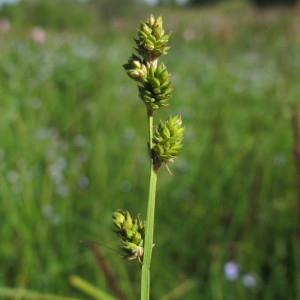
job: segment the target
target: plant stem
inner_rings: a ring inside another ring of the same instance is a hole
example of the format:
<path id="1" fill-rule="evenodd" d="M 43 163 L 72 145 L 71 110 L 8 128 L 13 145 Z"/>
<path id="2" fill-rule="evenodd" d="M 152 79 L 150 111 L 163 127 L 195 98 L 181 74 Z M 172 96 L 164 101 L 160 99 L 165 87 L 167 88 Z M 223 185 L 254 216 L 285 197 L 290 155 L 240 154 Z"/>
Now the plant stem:
<path id="1" fill-rule="evenodd" d="M 83 298 L 77 298 L 53 295 L 54 294 L 43 294 L 30 290 L 19 288 L 0 287 L 0 297 L 4 296 L 3 297 L 2 299 L 10 299 L 39 300 L 83 300 Z"/>
<path id="2" fill-rule="evenodd" d="M 82 291 L 88 295 L 95 299 L 104 300 L 115 300 L 117 299 L 113 297 L 105 292 L 94 286 L 85 280 L 80 277 L 76 275 L 72 275 L 70 278 L 70 281 L 71 285 Z"/>
<path id="3" fill-rule="evenodd" d="M 150 268 L 152 252 L 153 242 L 154 225 L 155 201 L 156 189 L 157 177 L 157 173 L 155 169 L 152 152 L 153 144 L 153 116 L 151 111 L 148 111 L 149 140 L 150 156 L 150 175 L 149 190 L 147 211 L 146 226 L 145 238 L 144 249 L 144 254 L 142 267 L 141 288 L 141 300 L 148 300 L 150 296 Z"/>

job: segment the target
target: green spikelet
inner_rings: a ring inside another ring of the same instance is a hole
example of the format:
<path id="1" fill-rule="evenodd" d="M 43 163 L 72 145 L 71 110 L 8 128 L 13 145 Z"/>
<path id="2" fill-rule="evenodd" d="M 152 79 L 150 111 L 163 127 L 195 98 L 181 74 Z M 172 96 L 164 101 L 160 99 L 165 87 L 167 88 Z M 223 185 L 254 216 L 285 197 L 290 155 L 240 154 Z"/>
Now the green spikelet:
<path id="1" fill-rule="evenodd" d="M 127 62 L 128 63 L 123 65 L 125 71 L 129 77 L 137 81 L 142 83 L 145 82 L 148 74 L 148 70 L 150 65 L 145 61 L 139 57 L 133 54 L 132 55 Z"/>
<path id="2" fill-rule="evenodd" d="M 158 167 L 163 163 L 173 162 L 173 161 L 176 156 L 180 151 L 182 147 L 182 143 L 184 130 L 184 127 L 182 127 L 182 121 L 180 116 L 173 116 L 175 117 L 170 116 L 168 120 L 164 122 L 160 121 L 159 125 L 156 127 L 153 138 L 153 153 L 155 162 Z"/>
<path id="3" fill-rule="evenodd" d="M 141 264 L 143 259 L 143 247 L 145 235 L 145 222 L 140 220 L 139 215 L 134 221 L 128 211 L 117 210 L 113 214 L 112 219 L 113 217 L 113 222 L 117 228 L 115 232 L 120 237 L 121 241 L 121 248 L 123 251 L 123 258 L 128 260 L 132 260 L 137 259 Z"/>
<path id="4" fill-rule="evenodd" d="M 171 98 L 173 89 L 169 80 L 169 74 L 167 69 L 164 64 L 160 64 L 156 69 L 153 65 L 150 65 L 148 73 L 143 85 L 139 87 L 139 95 L 142 100 L 146 105 L 149 110 L 153 111 L 159 108 L 159 107 L 163 107 L 168 105 Z"/>
<path id="5" fill-rule="evenodd" d="M 152 112 L 161 107 L 167 106 L 172 96 L 173 89 L 169 80 L 170 75 L 165 65 L 161 64 L 157 67 L 157 61 L 159 57 L 166 54 L 169 47 L 166 46 L 170 35 L 166 35 L 164 31 L 161 17 L 155 19 L 151 13 L 149 19 L 145 22 L 142 21 L 138 32 L 138 38 L 135 39 L 136 45 L 135 49 L 139 55 L 132 54 L 127 63 L 123 65 L 125 71 L 129 77 L 141 84 L 139 87 L 139 95 L 141 99 L 146 105 L 148 112 Z"/>
<path id="6" fill-rule="evenodd" d="M 162 21 L 161 17 L 155 19 L 151 13 L 149 20 L 148 18 L 146 22 L 141 21 L 140 27 L 138 31 L 138 39 L 135 39 L 136 45 L 135 49 L 139 54 L 147 60 L 150 61 L 154 60 L 161 56 L 166 54 L 170 47 L 166 46 L 168 42 L 169 38 L 169 34 L 165 34 L 163 27 Z"/>

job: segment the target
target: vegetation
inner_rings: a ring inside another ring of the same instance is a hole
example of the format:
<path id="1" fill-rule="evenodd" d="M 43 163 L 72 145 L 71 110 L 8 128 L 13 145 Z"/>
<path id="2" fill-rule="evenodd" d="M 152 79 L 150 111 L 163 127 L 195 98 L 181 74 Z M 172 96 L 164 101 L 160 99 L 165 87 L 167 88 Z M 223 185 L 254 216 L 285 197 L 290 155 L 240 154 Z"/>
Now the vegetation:
<path id="1" fill-rule="evenodd" d="M 103 268 L 98 268 L 89 246 L 80 240 L 92 240 L 101 244 L 96 249 L 114 276 L 118 288 L 127 299 L 137 299 L 140 291 L 140 270 L 118 257 L 119 246 L 112 232 L 111 213 L 119 208 L 127 208 L 134 216 L 140 212 L 143 217 L 147 211 L 140 211 L 148 189 L 144 184 L 148 179 L 148 158 L 145 143 L 147 129 L 144 125 L 145 109 L 136 96 L 136 86 L 129 84 L 122 67 L 132 49 L 131 36 L 137 20 L 147 18 L 151 12 L 157 16 L 162 14 L 166 31 L 173 30 L 170 40 L 172 48 L 164 59 L 174 85 L 172 114 L 181 114 L 185 125 L 184 148 L 176 164 L 169 166 L 174 176 L 161 166 L 156 203 L 155 247 L 153 251 L 151 290 L 153 299 L 278 299 L 300 299 L 299 216 L 295 208 L 299 202 L 297 168 L 294 152 L 299 102 L 299 19 L 296 11 L 276 8 L 258 12 L 243 2 L 226 2 L 216 6 L 199 9 L 136 6 L 105 19 L 92 4 L 79 3 L 86 16 L 86 23 L 66 23 L 63 28 L 24 20 L 25 11 L 13 6 L 9 17 L 10 25 L 0 29 L 0 73 L 1 89 L 0 132 L 2 137 L 0 145 L 0 212 L 2 225 L 0 231 L 0 295 L 8 287 L 15 289 L 23 288 L 45 294 L 54 294 L 85 298 L 84 294 L 74 289 L 68 279 L 75 273 L 111 295 L 115 292 Z M 160 109 L 157 118 L 167 119 L 168 109 Z M 3 25 L 4 11 L 0 10 Z"/>
<path id="2" fill-rule="evenodd" d="M 297 3 L 297 0 L 249 0 L 252 2 L 256 5 L 261 7 L 262 6 L 283 5 L 293 5 Z"/>

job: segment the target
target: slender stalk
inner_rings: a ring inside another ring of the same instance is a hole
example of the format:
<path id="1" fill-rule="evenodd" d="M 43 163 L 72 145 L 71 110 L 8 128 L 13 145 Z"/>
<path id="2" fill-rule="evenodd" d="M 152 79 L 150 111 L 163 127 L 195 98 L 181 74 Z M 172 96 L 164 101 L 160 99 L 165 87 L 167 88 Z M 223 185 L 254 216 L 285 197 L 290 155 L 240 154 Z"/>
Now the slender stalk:
<path id="1" fill-rule="evenodd" d="M 145 235 L 144 254 L 143 262 L 142 266 L 141 289 L 141 300 L 148 300 L 150 296 L 150 268 L 152 253 L 153 243 L 154 227 L 155 205 L 156 188 L 157 178 L 157 174 L 155 170 L 152 153 L 153 143 L 153 117 L 152 112 L 148 112 L 149 139 L 150 157 L 150 180 L 149 185 L 148 204 L 147 208 L 146 229 Z"/>
<path id="2" fill-rule="evenodd" d="M 102 300 L 115 300 L 117 299 L 113 297 L 105 292 L 94 286 L 85 280 L 80 277 L 76 275 L 72 275 L 70 278 L 70 281 L 71 285 L 84 292 L 92 297 L 92 298 Z"/>
<path id="3" fill-rule="evenodd" d="M 14 299 L 35 300 L 85 300 L 82 298 L 75 298 L 71 297 L 59 296 L 51 294 L 43 294 L 30 290 L 19 288 L 0 287 L 0 297 L 3 299 Z"/>

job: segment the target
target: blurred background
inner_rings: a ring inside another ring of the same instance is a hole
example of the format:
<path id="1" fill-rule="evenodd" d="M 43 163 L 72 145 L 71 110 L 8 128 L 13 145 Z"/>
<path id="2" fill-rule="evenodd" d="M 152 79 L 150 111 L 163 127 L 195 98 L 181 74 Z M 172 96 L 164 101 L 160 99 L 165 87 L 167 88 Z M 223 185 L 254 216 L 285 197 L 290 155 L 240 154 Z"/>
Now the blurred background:
<path id="1" fill-rule="evenodd" d="M 299 225 L 300 217 L 300 140 L 298 112 L 300 108 L 300 4 L 295 1 L 268 1 L 124 0 L 50 0 L 1 1 L 0 6 L 0 217 L 0 299 L 9 287 L 12 292 L 22 288 L 45 294 L 54 294 L 85 299 L 90 299 L 70 284 L 69 277 L 76 274 L 119 299 L 139 299 L 140 271 L 138 263 L 123 261 L 119 256 L 119 242 L 113 231 L 111 215 L 115 209 L 127 209 L 135 216 L 138 212 L 145 219 L 148 190 L 149 163 L 147 153 L 147 128 L 145 107 L 138 97 L 136 84 L 126 76 L 122 66 L 131 55 L 139 22 L 148 18 L 151 12 L 155 17 L 162 15 L 166 32 L 172 31 L 169 54 L 161 59 L 168 67 L 175 90 L 170 106 L 156 112 L 156 121 L 169 115 L 181 114 L 186 128 L 184 147 L 179 159 L 169 166 L 173 175 L 164 167 L 159 172 L 156 213 L 155 244 L 152 265 L 152 299 L 210 299 L 219 300 L 252 299 L 300 299 Z M 94 260 L 97 253 L 115 278 L 108 278 L 106 269 Z M 80 240 L 91 240 L 99 244 L 92 248 Z"/>

